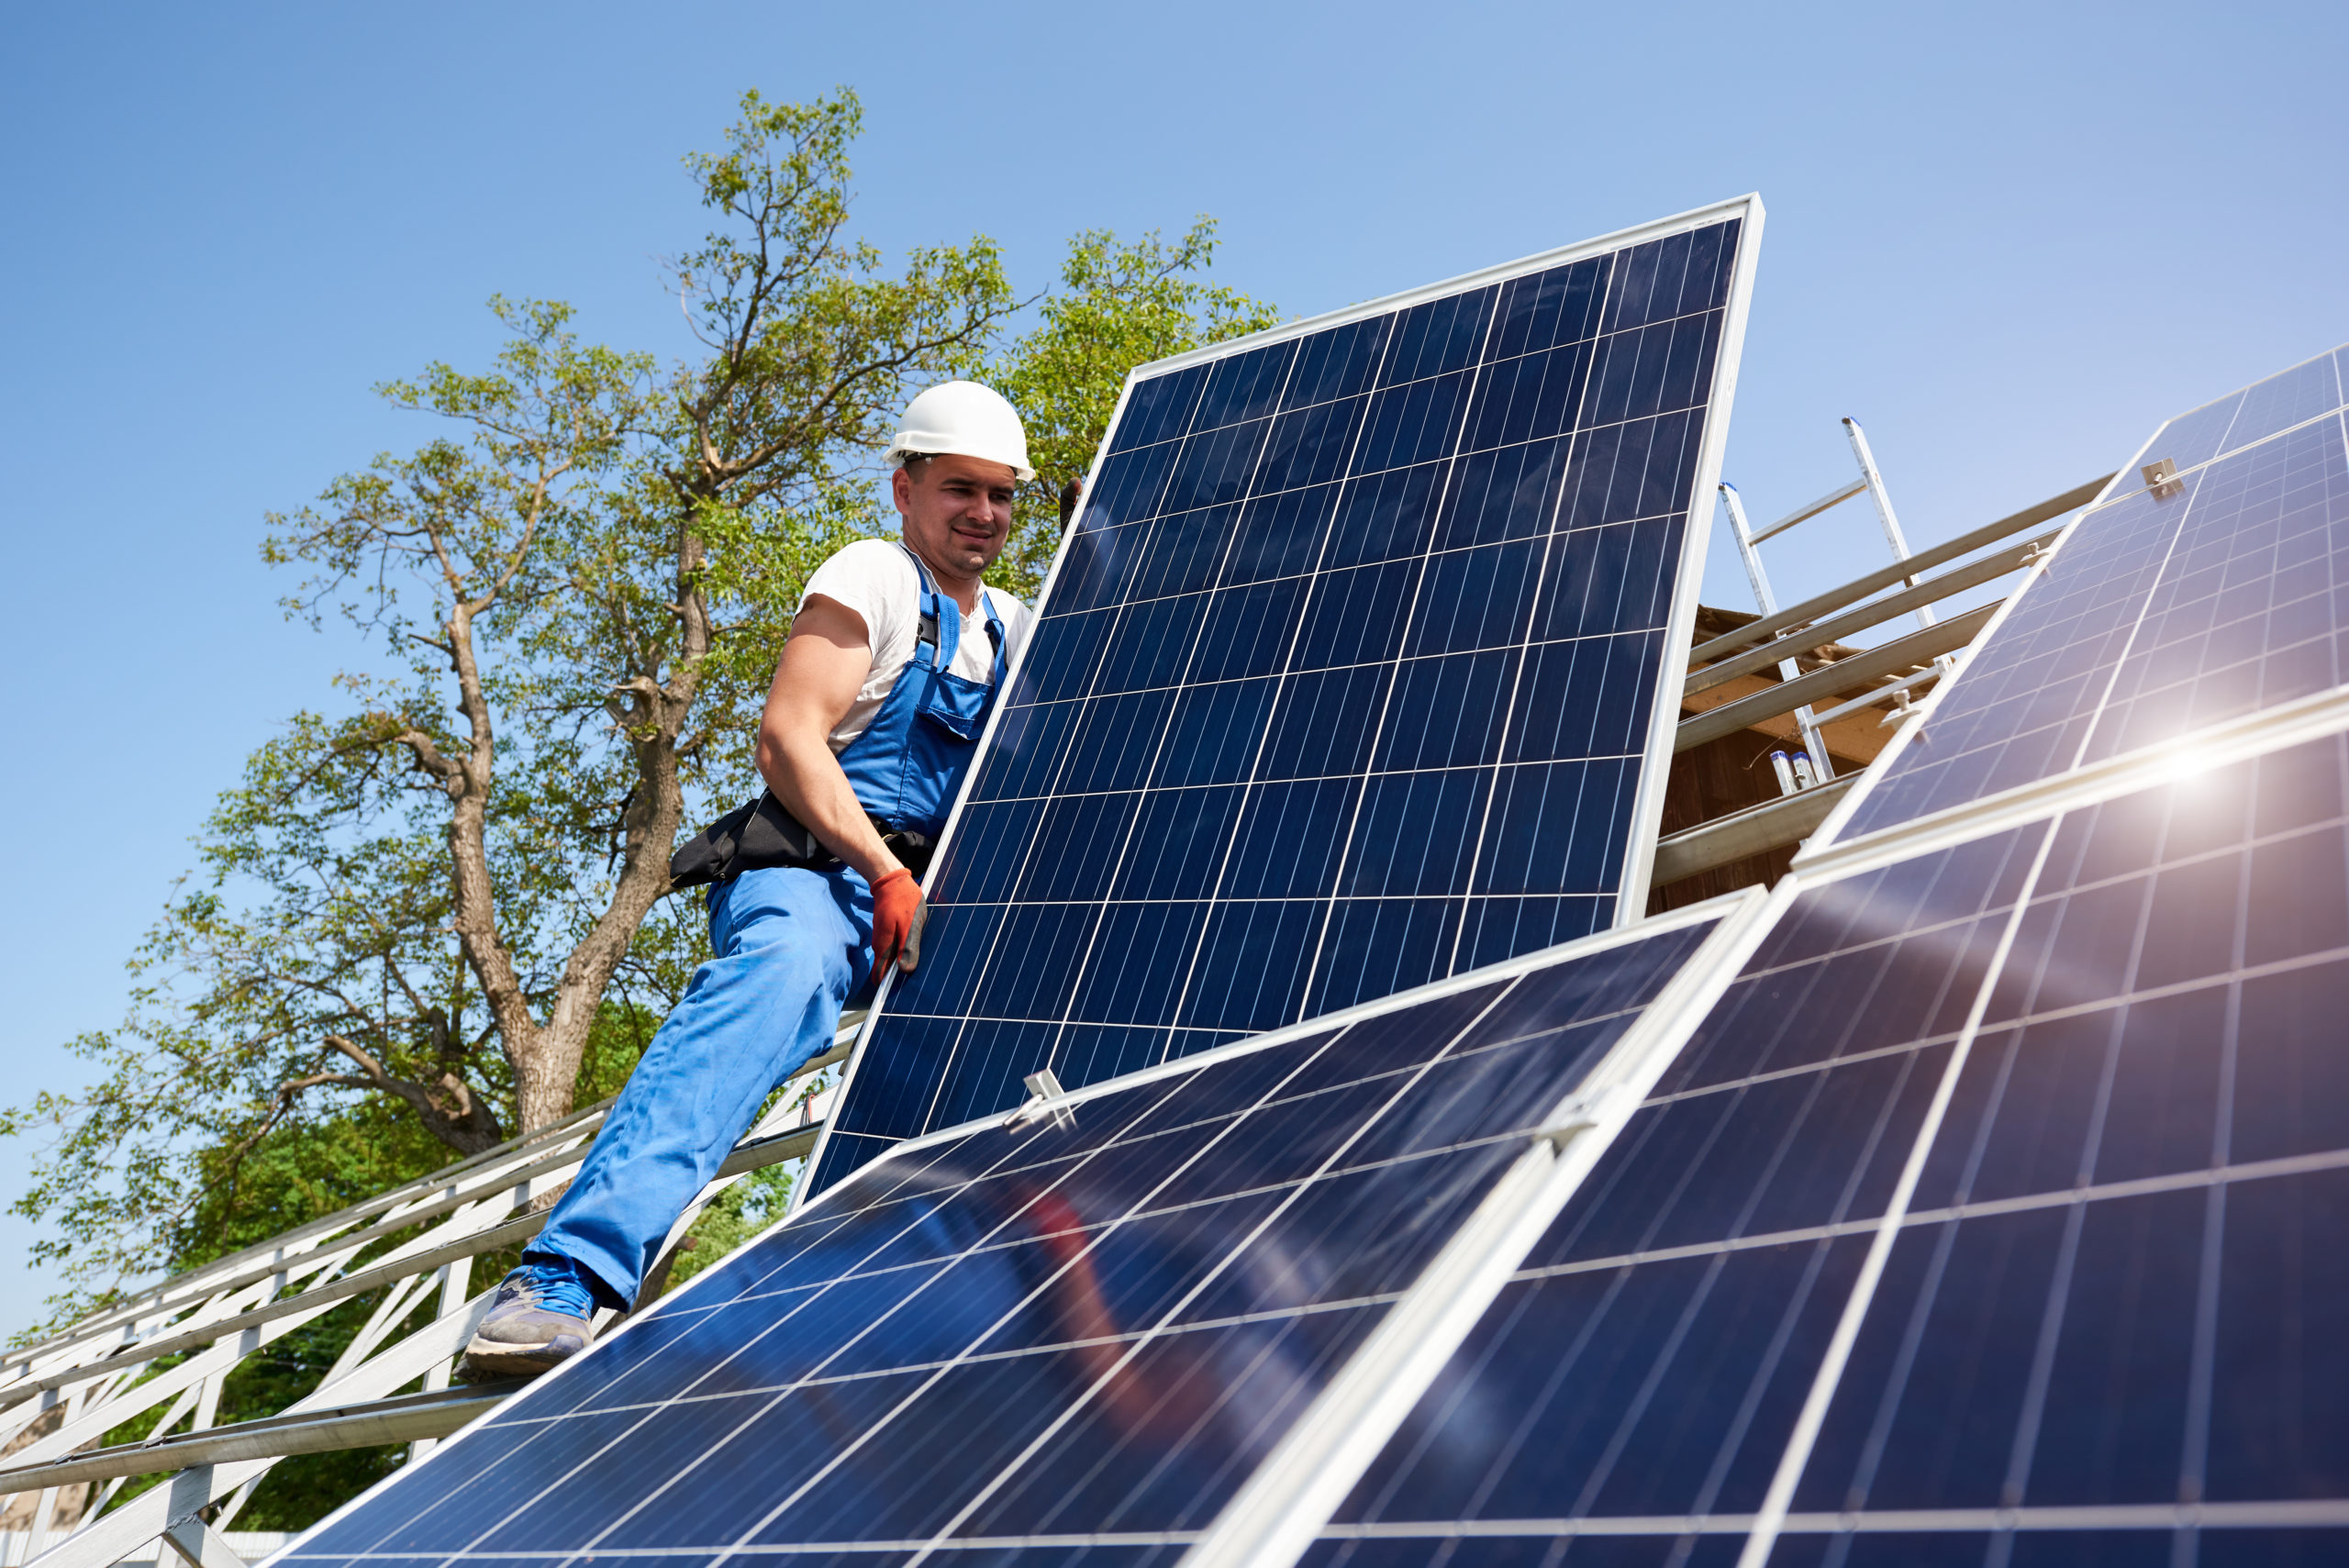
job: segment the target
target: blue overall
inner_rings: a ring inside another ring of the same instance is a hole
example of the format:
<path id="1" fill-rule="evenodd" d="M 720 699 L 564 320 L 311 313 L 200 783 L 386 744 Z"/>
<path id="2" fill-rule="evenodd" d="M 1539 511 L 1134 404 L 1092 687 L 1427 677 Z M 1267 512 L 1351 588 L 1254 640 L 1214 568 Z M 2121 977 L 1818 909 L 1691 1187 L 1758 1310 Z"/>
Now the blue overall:
<path id="1" fill-rule="evenodd" d="M 713 889 L 708 905 L 713 959 L 696 971 L 683 999 L 661 1027 L 598 1133 L 587 1161 L 524 1256 L 531 1263 L 568 1259 L 592 1276 L 597 1299 L 609 1307 L 629 1306 L 675 1218 L 710 1179 L 775 1088 L 832 1042 L 843 1005 L 874 979 L 872 890 L 852 867 L 752 869 Z M 951 673 L 963 629 L 959 607 L 908 550 L 920 579 L 923 629 L 914 652 L 868 727 L 838 754 L 843 771 L 866 811 L 890 827 L 936 838 L 968 771 L 990 706 L 1005 677 L 1007 630 L 982 590 L 981 602 L 995 652 L 990 681 L 983 685 Z"/>

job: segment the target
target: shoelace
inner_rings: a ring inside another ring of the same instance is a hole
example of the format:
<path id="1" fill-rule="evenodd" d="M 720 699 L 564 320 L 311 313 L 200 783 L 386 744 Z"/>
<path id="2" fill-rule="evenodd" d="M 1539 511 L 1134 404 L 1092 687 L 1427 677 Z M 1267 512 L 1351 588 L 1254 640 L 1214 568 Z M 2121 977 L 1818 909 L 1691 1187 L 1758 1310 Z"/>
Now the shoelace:
<path id="1" fill-rule="evenodd" d="M 585 1284 L 566 1270 L 542 1265 L 525 1264 L 512 1272 L 502 1284 L 501 1296 L 526 1299 L 530 1306 L 584 1319 L 593 1316 L 594 1303 Z"/>

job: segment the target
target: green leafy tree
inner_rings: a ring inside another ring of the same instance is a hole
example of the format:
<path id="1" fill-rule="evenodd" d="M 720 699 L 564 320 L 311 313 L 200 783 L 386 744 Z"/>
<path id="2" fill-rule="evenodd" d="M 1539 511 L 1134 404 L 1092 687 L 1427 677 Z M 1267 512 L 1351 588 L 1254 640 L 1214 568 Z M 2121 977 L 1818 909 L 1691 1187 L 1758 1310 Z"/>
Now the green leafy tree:
<path id="1" fill-rule="evenodd" d="M 722 152 L 686 160 L 718 228 L 672 267 L 697 342 L 679 364 L 582 342 L 560 303 L 494 301 L 510 341 L 485 371 L 438 364 L 380 389 L 393 406 L 431 416 L 446 433 L 333 482 L 316 504 L 272 519 L 265 557 L 306 573 L 287 606 L 298 617 L 344 617 L 381 643 L 381 666 L 340 676 L 335 710 L 299 714 L 254 755 L 198 840 L 199 863 L 134 959 L 138 989 L 125 1025 L 76 1040 L 97 1082 L 0 1115 L 0 1133 L 47 1132 L 50 1145 L 17 1211 L 51 1223 L 35 1255 L 65 1274 L 69 1313 L 160 1265 L 199 1262 L 265 1214 L 263 1235 L 310 1217 L 285 1206 L 285 1171 L 310 1170 L 321 1213 L 344 1202 L 353 1132 L 394 1115 L 417 1133 L 370 1174 L 390 1183 L 568 1115 L 607 1019 L 657 1025 L 706 951 L 699 900 L 666 899 L 668 854 L 695 819 L 753 786 L 748 740 L 802 582 L 841 543 L 895 524 L 876 507 L 875 462 L 911 392 L 950 375 L 990 375 L 1026 408 L 1040 472 L 1006 580 L 1032 591 L 1057 539 L 1055 485 L 1088 462 L 1130 364 L 1269 322 L 1270 311 L 1203 280 L 1213 233 L 1204 221 L 1175 245 L 1081 235 L 1056 291 L 1023 317 L 990 240 L 914 250 L 896 271 L 847 232 L 853 95 L 800 106 L 746 96 Z"/>

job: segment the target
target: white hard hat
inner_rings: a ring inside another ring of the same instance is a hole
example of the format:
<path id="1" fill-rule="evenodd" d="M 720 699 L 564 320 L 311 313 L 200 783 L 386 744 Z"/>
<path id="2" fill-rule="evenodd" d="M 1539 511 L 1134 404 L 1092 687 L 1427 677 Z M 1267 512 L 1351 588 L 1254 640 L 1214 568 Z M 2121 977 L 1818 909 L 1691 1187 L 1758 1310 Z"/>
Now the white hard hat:
<path id="1" fill-rule="evenodd" d="M 996 391 L 974 382 L 955 379 L 924 390 L 908 404 L 885 461 L 896 468 L 912 457 L 952 453 L 1008 464 L 1020 481 L 1033 480 L 1022 422 L 1011 404 Z"/>

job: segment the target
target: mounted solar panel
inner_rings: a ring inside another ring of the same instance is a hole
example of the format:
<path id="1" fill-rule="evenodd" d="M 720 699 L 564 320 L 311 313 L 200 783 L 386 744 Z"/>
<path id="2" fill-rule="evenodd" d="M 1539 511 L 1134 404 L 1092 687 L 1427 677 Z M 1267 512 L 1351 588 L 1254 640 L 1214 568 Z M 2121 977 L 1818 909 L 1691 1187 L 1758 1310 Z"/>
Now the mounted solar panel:
<path id="1" fill-rule="evenodd" d="M 1929 706 L 1920 734 L 1897 739 L 1877 765 L 1884 776 L 1829 823 L 1822 836 L 1849 840 L 2093 763 L 2166 744 L 2230 718 L 2275 709 L 2349 682 L 2349 438 L 2343 435 L 2349 348 L 2315 359 L 2168 422 L 2068 534 L 2041 580 L 2030 584 L 1993 624 L 1956 680 Z"/>
<path id="2" fill-rule="evenodd" d="M 275 1561 L 290 1568 L 348 1568 L 382 1559 L 479 1564 L 633 1560 L 898 1562 L 920 1551 L 955 1562 L 1143 1561 L 1193 1545 L 1364 1348 L 1419 1336 L 1408 1318 L 1416 1285 L 1431 1273 L 1447 1292 L 1464 1233 L 1552 1158 L 1541 1135 L 1585 1090 L 1620 1084 L 1643 1092 L 1675 1016 L 1712 995 L 1684 973 L 1714 970 L 1759 895 L 1688 913 L 1429 988 L 900 1147 L 320 1527 Z"/>
<path id="3" fill-rule="evenodd" d="M 1807 852 L 1783 883 L 1491 967 L 906 1141 L 281 1554 L 287 1567 L 766 1558 L 804 1562 L 1174 1563 L 1203 1568 L 1566 1563 L 2281 1563 L 2349 1560 L 2349 688 L 2332 689 L 2309 739 L 2279 725 L 2232 760 L 2157 750 L 1954 814 L 1929 842 L 1889 832 Z"/>
<path id="4" fill-rule="evenodd" d="M 1776 919 L 1726 995 L 1301 1559 L 1319 1565 L 1602 1561 L 1759 1564 L 2316 1562 L 2349 1558 L 2349 1425 L 2335 1412 L 2349 1318 L 2337 1241 L 2349 1215 L 2349 694 L 2335 653 L 2349 617 L 2332 566 L 2349 548 L 2337 361 L 2329 355 L 2165 426 L 2143 455 L 2179 454 L 2078 527 L 2050 572 L 1929 712 L 1898 765 L 1861 783 L 1846 835 L 1798 856 Z M 1929 808 L 1947 813 L 1931 832 L 1864 834 Z"/>
<path id="5" fill-rule="evenodd" d="M 1752 197 L 1149 366 L 1133 373 L 927 892 L 931 911 L 919 971 L 891 982 L 815 1162 L 818 1192 L 897 1140 L 1011 1106 L 1039 1069 L 1073 1086 L 1102 1080 L 1609 928 L 1642 909 L 1675 710 L 1658 698 L 1683 673 L 1702 553 L 1687 518 L 1715 479 L 1762 210 Z"/>
<path id="6" fill-rule="evenodd" d="M 1311 1564 L 1477 1563 L 1574 1561 L 1773 1564 L 2318 1562 L 2349 1559 L 2349 740 L 2338 735 L 1805 889 L 1303 1558 Z"/>

